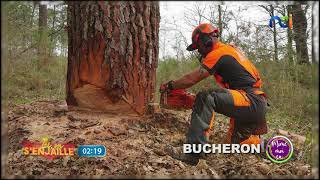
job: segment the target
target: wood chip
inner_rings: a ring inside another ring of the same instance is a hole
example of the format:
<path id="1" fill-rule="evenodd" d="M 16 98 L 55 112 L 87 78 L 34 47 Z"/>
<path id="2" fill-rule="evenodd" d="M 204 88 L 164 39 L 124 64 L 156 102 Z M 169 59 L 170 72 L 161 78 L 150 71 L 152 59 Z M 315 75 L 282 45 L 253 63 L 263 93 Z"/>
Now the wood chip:
<path id="1" fill-rule="evenodd" d="M 165 156 L 166 154 L 163 149 L 154 149 L 154 151 L 153 149 L 154 153 L 160 156 Z"/>
<path id="2" fill-rule="evenodd" d="M 270 169 L 269 165 L 268 165 L 264 163 L 260 163 L 256 164 L 256 169 L 264 175 L 267 175 L 270 170 Z"/>
<path id="3" fill-rule="evenodd" d="M 185 169 L 186 168 L 184 164 L 180 161 L 179 160 L 178 164 L 181 169 Z"/>
<path id="4" fill-rule="evenodd" d="M 200 159 L 197 165 L 196 166 L 197 169 L 199 170 L 203 169 L 207 169 L 208 167 L 207 162 L 206 164 L 206 160 Z"/>
<path id="5" fill-rule="evenodd" d="M 76 125 L 69 123 L 68 124 L 68 128 L 73 129 L 77 129 L 78 128 L 77 125 Z"/>
<path id="6" fill-rule="evenodd" d="M 108 130 L 110 132 L 114 135 L 117 136 L 121 135 L 125 135 L 127 133 L 119 128 L 115 127 L 109 127 Z"/>
<path id="7" fill-rule="evenodd" d="M 81 124 L 80 127 L 82 129 L 94 126 L 99 124 L 99 122 L 87 122 L 89 123 Z"/>
<path id="8" fill-rule="evenodd" d="M 102 132 L 102 131 L 98 129 L 94 129 L 94 133 L 99 134 Z"/>

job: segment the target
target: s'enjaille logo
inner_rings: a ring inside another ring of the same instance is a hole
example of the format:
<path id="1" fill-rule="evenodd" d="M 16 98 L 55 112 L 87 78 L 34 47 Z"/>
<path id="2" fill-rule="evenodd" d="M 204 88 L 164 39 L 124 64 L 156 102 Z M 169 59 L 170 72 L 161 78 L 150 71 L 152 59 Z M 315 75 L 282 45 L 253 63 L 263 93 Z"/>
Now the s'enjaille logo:
<path id="1" fill-rule="evenodd" d="M 293 153 L 293 145 L 292 143 L 287 137 L 283 136 L 275 136 L 269 140 L 266 146 L 266 153 L 268 158 L 273 162 L 278 163 L 282 163 L 286 162 L 292 157 Z"/>
<path id="2" fill-rule="evenodd" d="M 22 147 L 23 145 L 22 151 L 24 155 L 28 155 L 43 156 L 47 158 L 52 160 L 52 159 L 63 156 L 74 156 L 75 149 L 75 145 L 73 144 L 69 144 L 51 143 L 51 142 L 50 138 L 46 137 L 42 137 L 41 140 L 41 142 L 35 141 L 36 142 L 27 141 L 23 141 L 22 143 Z"/>

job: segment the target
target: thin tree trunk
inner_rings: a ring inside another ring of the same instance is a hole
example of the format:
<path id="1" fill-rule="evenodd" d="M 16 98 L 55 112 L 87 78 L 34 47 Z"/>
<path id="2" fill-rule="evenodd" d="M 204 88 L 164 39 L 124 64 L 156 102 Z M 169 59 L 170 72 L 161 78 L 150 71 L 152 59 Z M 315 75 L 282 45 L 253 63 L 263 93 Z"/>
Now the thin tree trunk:
<path id="1" fill-rule="evenodd" d="M 54 4 L 53 9 L 53 15 L 52 19 L 53 17 L 52 22 L 52 29 L 51 33 L 55 32 L 55 27 L 56 13 L 56 7 Z M 55 39 L 54 35 L 53 34 L 50 38 L 50 41 L 53 45 L 54 46 L 50 48 L 50 56 L 53 55 L 55 47 L 54 39 Z"/>
<path id="2" fill-rule="evenodd" d="M 219 33 L 220 40 L 223 41 L 222 38 L 222 30 L 223 32 L 222 23 L 222 18 L 221 5 L 218 5 L 218 19 Z"/>
<path id="3" fill-rule="evenodd" d="M 274 19 L 273 21 L 274 25 L 273 28 L 273 32 L 274 48 L 274 59 L 277 63 L 279 61 L 278 58 L 278 45 L 276 35 L 277 37 L 276 24 Z M 271 10 L 271 15 L 274 16 L 274 8 L 271 4 L 270 6 Z"/>
<path id="4" fill-rule="evenodd" d="M 319 43 L 314 40 L 320 38 L 316 36 L 319 36 L 319 25 L 319 21 L 316 21 L 320 19 L 319 18 L 314 16 L 313 14 L 312 17 L 312 32 L 311 30 L 313 40 L 312 43 L 312 62 L 313 64 L 318 63 L 320 62 L 316 59 L 318 56 L 316 52 L 317 50 L 318 52 L 320 51 L 316 48 L 318 47 L 319 49 Z M 315 0 L 312 4 L 312 12 L 316 11 L 314 9 L 316 5 L 317 2 Z M 316 42 L 318 45 L 317 47 L 315 45 Z M 317 27 L 318 27 L 318 28 L 314 28 Z"/>
<path id="5" fill-rule="evenodd" d="M 34 1 L 32 4 L 32 13 L 30 21 L 30 29 L 33 28 L 34 17 L 35 11 L 37 4 L 38 3 Z M 33 44 L 33 36 L 30 36 L 30 44 Z"/>
<path id="6" fill-rule="evenodd" d="M 135 112 L 143 115 L 146 111 L 146 104 L 154 101 L 156 71 L 158 56 L 158 44 L 159 22 L 160 18 L 158 2 L 131 2 L 115 1 L 110 2 L 80 1 L 82 2 L 68 1 L 68 59 L 67 82 L 67 104 L 69 105 L 85 107 L 110 111 L 116 111 L 120 113 Z"/>
<path id="7" fill-rule="evenodd" d="M 48 40 L 47 23 L 48 13 L 47 9 L 47 5 L 45 5 L 39 4 L 39 39 L 38 48 L 39 62 L 40 68 L 46 64 L 48 60 Z"/>

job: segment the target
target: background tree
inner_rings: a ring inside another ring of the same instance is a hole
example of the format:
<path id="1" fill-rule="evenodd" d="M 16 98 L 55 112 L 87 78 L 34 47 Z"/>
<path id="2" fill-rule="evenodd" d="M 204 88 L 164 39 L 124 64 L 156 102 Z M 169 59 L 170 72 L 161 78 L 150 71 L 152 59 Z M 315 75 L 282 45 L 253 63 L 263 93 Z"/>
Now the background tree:
<path id="1" fill-rule="evenodd" d="M 319 63 L 319 59 L 317 53 L 318 55 L 319 45 L 319 18 L 315 12 L 319 12 L 319 2 L 317 2 L 313 1 L 312 4 L 312 23 L 312 57 L 312 62 L 315 63 Z"/>
<path id="2" fill-rule="evenodd" d="M 68 2 L 68 61 L 67 84 L 67 101 L 68 105 L 74 105 L 99 109 L 110 110 L 117 110 L 121 112 L 128 112 L 131 108 L 140 114 L 144 113 L 146 109 L 146 104 L 154 100 L 156 70 L 158 57 L 158 41 L 159 23 L 160 19 L 158 2 L 74 2 Z"/>
<path id="3" fill-rule="evenodd" d="M 293 26 L 294 36 L 294 40 L 296 44 L 296 49 L 298 64 L 309 63 L 308 49 L 307 44 L 307 23 L 306 12 L 302 7 L 301 2 L 295 2 L 294 6 L 293 4 L 292 6 Z M 307 9 L 307 8 L 308 7 L 304 8 Z"/>
<path id="4" fill-rule="evenodd" d="M 48 20 L 48 12 L 47 5 L 40 2 L 39 7 L 39 41 L 38 46 L 39 64 L 40 67 L 46 65 L 48 60 Z"/>
<path id="5" fill-rule="evenodd" d="M 14 102 L 22 103 L 45 97 L 45 96 L 51 99 L 65 99 L 65 77 L 67 64 L 67 31 L 64 31 L 64 25 L 66 25 L 66 5 L 62 2 L 46 2 L 47 8 L 47 36 L 48 52 L 52 50 L 53 54 L 48 54 L 50 59 L 45 66 L 43 66 L 39 69 L 40 61 L 44 60 L 38 55 L 39 49 L 39 1 L 8 1 L 3 3 L 2 4 L 2 12 L 7 20 L 3 26 L 3 35 L 4 39 L 7 39 L 5 45 L 6 59 L 3 59 L 3 69 L 5 69 L 3 76 L 4 81 L 7 82 L 6 86 L 6 92 L 3 96 Z M 52 27 L 54 5 L 55 7 L 55 24 L 53 29 Z"/>
<path id="6" fill-rule="evenodd" d="M 288 38 L 287 45 L 287 55 L 290 63 L 291 62 L 292 64 L 293 60 L 293 55 L 294 51 L 292 47 L 293 43 L 292 36 L 292 29 L 288 28 L 287 29 L 287 34 Z M 287 15 L 289 18 L 291 14 L 292 17 L 292 7 L 291 5 L 287 5 L 286 8 L 287 12 L 286 16 Z"/>
<path id="7" fill-rule="evenodd" d="M 215 26 L 219 28 L 219 33 L 220 39 L 223 43 L 225 38 L 224 36 L 229 36 L 225 33 L 229 33 L 226 31 L 224 34 L 224 30 L 229 30 L 229 29 L 228 25 L 231 20 L 231 15 L 232 11 L 228 10 L 228 7 L 224 5 L 206 2 L 202 4 L 202 3 L 195 2 L 193 7 L 191 8 L 187 8 L 187 12 L 184 15 L 184 20 L 188 26 L 192 29 L 201 23 L 210 23 Z M 194 56 L 195 52 L 190 52 L 190 55 Z"/>
<path id="8" fill-rule="evenodd" d="M 218 20 L 219 34 L 220 40 L 223 41 L 222 36 L 223 27 L 222 26 L 222 14 L 221 5 L 218 5 Z"/>
<path id="9" fill-rule="evenodd" d="M 277 31 L 277 25 L 274 19 L 273 21 L 273 31 L 272 29 L 273 35 L 274 51 L 274 59 L 275 61 L 279 61 L 278 54 L 278 48 Z M 262 5 L 258 5 L 261 7 L 267 12 L 269 13 L 270 17 L 276 16 L 275 15 L 275 7 L 272 5 L 266 5 L 268 6 Z"/>

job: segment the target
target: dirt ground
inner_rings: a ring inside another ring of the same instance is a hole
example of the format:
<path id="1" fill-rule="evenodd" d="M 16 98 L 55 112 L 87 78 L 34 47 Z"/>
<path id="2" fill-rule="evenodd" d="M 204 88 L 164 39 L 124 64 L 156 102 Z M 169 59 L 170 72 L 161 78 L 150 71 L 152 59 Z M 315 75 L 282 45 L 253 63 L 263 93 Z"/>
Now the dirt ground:
<path id="1" fill-rule="evenodd" d="M 19 176 L 48 176 L 61 177 L 66 176 L 107 177 L 149 177 L 168 178 L 176 177 L 193 178 L 198 177 L 207 178 L 237 177 L 298 176 L 311 176 L 311 166 L 296 159 L 282 164 L 276 164 L 252 154 L 211 154 L 204 160 L 200 160 L 197 166 L 192 166 L 166 155 L 164 147 L 169 144 L 175 146 L 182 146 L 189 124 L 191 111 L 178 111 L 163 109 L 158 113 L 141 117 L 113 112 L 102 113 L 83 110 L 68 110 L 64 101 L 38 101 L 33 103 L 11 107 L 6 115 L 8 126 L 7 132 L 8 138 L 8 154 L 6 158 L 7 165 L 5 170 L 7 177 L 12 178 Z M 22 140 L 39 141 L 42 136 L 47 136 L 57 143 L 73 143 L 77 145 L 105 145 L 107 149 L 107 156 L 95 158 L 72 156 L 50 160 L 40 156 L 26 156 L 22 154 Z M 223 143 L 228 127 L 227 118 L 221 115 L 217 115 L 214 131 L 210 138 L 211 143 Z"/>

